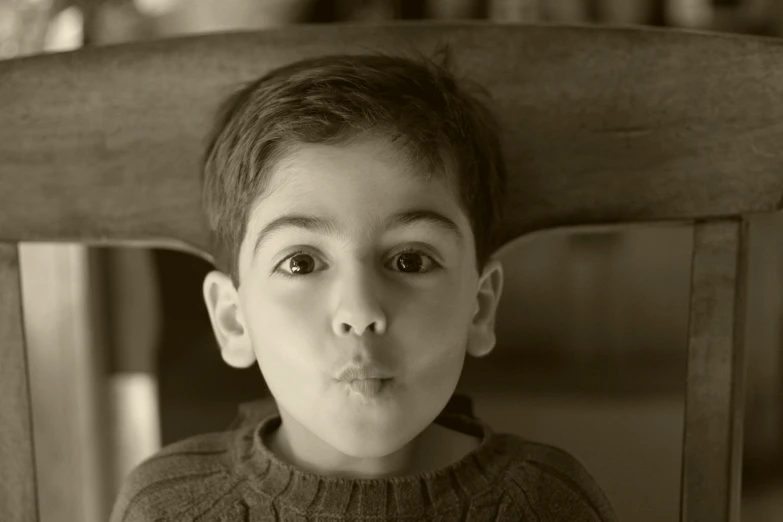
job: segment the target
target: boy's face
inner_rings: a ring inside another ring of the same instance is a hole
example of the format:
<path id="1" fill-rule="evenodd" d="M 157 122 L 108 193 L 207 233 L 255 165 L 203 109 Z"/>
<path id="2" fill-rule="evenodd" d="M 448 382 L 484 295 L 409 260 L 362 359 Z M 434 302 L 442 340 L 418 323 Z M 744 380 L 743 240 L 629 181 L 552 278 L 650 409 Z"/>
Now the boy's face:
<path id="1" fill-rule="evenodd" d="M 239 259 L 240 289 L 235 291 L 226 275 L 213 270 L 204 281 L 204 295 L 224 360 L 235 367 L 247 367 L 257 362 L 282 415 L 279 444 L 295 455 L 298 463 L 314 470 L 377 475 L 405 466 L 414 456 L 417 440 L 444 408 L 457 386 L 466 353 L 481 357 L 495 346 L 494 319 L 503 281 L 500 262 L 492 259 L 480 278 L 476 272 L 473 235 L 467 218 L 457 206 L 456 197 L 442 181 L 429 182 L 407 171 L 407 163 L 382 140 L 372 138 L 345 146 L 301 144 L 276 167 L 269 191 L 251 212 Z M 388 370 L 388 378 L 375 395 L 361 395 L 338 376 L 350 364 L 377 364 Z M 333 221 L 335 235 L 290 226 L 279 228 L 255 249 L 260 232 L 269 224 L 285 215 L 309 216 Z M 424 220 L 384 230 L 384 224 L 398 213 L 415 210 L 434 212 L 455 223 L 458 233 Z M 415 253 L 399 254 L 411 246 Z"/>

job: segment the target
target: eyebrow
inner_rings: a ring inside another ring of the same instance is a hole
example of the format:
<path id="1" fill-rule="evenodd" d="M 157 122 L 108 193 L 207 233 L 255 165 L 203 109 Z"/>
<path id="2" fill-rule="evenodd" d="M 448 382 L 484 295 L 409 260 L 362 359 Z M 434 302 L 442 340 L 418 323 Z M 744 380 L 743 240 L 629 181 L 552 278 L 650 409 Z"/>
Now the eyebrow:
<path id="1" fill-rule="evenodd" d="M 255 258 L 262 245 L 275 234 L 286 228 L 295 228 L 333 237 L 339 236 L 341 232 L 334 220 L 318 216 L 295 214 L 290 214 L 278 217 L 266 225 L 258 234 L 253 252 L 253 258 Z M 420 224 L 427 224 L 448 232 L 460 245 L 463 241 L 463 235 L 458 226 L 453 220 L 438 212 L 425 209 L 414 209 L 404 211 L 391 215 L 386 221 L 383 228 L 384 232 L 394 229 L 413 226 Z"/>

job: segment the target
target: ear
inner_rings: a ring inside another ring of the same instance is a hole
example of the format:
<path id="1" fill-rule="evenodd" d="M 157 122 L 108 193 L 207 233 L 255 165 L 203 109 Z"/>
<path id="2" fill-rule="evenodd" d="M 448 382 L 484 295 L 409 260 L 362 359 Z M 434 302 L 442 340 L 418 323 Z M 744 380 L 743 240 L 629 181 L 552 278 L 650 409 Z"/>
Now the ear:
<path id="1" fill-rule="evenodd" d="M 220 348 L 223 360 L 232 367 L 239 368 L 246 368 L 252 365 L 256 359 L 248 329 L 245 326 L 238 290 L 234 287 L 229 276 L 219 271 L 211 271 L 206 276 L 203 283 L 203 295 L 215 335 Z"/>
<path id="2" fill-rule="evenodd" d="M 496 312 L 502 292 L 504 278 L 502 264 L 493 255 L 487 263 L 482 274 L 479 279 L 475 310 L 469 332 L 467 352 L 475 357 L 483 357 L 489 354 L 494 348 L 496 344 L 495 325 Z"/>

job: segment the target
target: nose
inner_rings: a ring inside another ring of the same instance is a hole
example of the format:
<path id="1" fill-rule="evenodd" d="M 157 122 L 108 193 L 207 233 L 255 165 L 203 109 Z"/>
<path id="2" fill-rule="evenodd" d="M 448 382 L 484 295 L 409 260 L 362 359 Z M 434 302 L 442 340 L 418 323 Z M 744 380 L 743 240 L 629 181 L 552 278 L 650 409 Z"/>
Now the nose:
<path id="1" fill-rule="evenodd" d="M 357 327 L 352 325 L 348 323 L 342 323 L 342 333 L 348 334 L 353 329 L 359 337 L 360 336 L 368 329 L 374 333 L 381 333 L 385 328 L 377 326 L 380 321 L 373 321 L 369 326 L 362 328 Z"/>
<path id="2" fill-rule="evenodd" d="M 386 328 L 386 318 L 377 297 L 378 293 L 371 274 L 353 277 L 341 287 L 345 290 L 339 295 L 340 301 L 333 320 L 333 326 L 336 335 L 345 335 L 353 331 L 359 336 L 369 329 L 372 333 L 383 334 Z"/>

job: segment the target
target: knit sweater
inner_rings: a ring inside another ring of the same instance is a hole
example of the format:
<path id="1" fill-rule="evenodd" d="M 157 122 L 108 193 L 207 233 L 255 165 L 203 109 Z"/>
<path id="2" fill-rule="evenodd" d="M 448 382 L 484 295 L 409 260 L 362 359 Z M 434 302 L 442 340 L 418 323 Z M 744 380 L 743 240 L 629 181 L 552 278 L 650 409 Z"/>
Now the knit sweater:
<path id="1" fill-rule="evenodd" d="M 281 424 L 279 413 L 258 403 L 246 404 L 243 417 L 226 431 L 197 436 L 169 445 L 134 469 L 124 482 L 111 514 L 111 522 L 272 521 L 456 521 L 616 522 L 616 517 L 605 495 L 581 463 L 564 450 L 515 435 L 495 433 L 484 421 L 467 415 L 444 411 L 434 422 L 481 438 L 481 444 L 461 460 L 434 472 L 378 479 L 351 479 L 318 475 L 293 467 L 270 451 L 265 438 Z"/>

